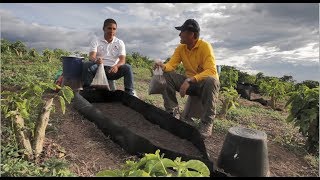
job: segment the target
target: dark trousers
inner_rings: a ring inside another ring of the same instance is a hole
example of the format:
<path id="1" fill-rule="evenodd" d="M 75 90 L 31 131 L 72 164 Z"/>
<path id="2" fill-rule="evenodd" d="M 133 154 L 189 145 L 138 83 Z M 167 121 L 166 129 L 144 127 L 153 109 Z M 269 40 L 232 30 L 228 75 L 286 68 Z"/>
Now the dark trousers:
<path id="1" fill-rule="evenodd" d="M 120 77 L 124 77 L 124 82 L 125 92 L 126 92 L 132 95 L 134 94 L 134 86 L 133 81 L 134 81 L 132 68 L 131 65 L 127 64 L 124 64 L 118 68 L 118 72 L 116 73 L 111 73 L 107 72 L 112 68 L 109 66 L 104 66 L 104 69 L 108 80 L 116 80 L 122 78 Z M 82 78 L 84 85 L 84 87 L 88 87 L 91 84 L 96 73 L 98 68 L 98 64 L 93 63 L 95 62 L 88 61 L 90 62 L 84 62 L 83 65 Z"/>

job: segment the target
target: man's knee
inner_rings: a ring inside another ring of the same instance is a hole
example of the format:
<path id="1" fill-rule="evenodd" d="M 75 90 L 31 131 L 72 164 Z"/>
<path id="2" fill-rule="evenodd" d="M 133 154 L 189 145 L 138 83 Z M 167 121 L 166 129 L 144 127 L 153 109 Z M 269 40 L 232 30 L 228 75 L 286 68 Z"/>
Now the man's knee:
<path id="1" fill-rule="evenodd" d="M 168 72 L 163 72 L 163 76 L 164 76 L 166 80 L 170 79 L 174 73 L 175 72 L 172 71 Z"/>
<path id="2" fill-rule="evenodd" d="M 211 88 L 215 91 L 219 91 L 220 85 L 220 84 L 219 80 L 214 77 L 209 77 L 211 76 L 207 77 L 204 81 L 205 81 L 205 85 L 207 88 Z"/>
<path id="3" fill-rule="evenodd" d="M 119 67 L 122 69 L 126 72 L 131 72 L 132 70 L 132 68 L 130 64 L 123 64 L 123 65 Z"/>

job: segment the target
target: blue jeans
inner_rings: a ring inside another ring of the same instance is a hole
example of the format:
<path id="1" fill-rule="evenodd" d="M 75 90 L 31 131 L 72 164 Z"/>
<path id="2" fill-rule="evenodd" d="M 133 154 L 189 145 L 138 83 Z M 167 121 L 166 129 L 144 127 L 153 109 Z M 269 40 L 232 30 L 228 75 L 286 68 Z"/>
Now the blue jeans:
<path id="1" fill-rule="evenodd" d="M 131 65 L 127 64 L 124 64 L 119 67 L 117 73 L 108 73 L 108 71 L 112 68 L 109 66 L 104 66 L 104 69 L 108 80 L 116 80 L 122 78 L 120 77 L 124 77 L 124 82 L 125 92 L 130 93 L 128 94 L 132 95 L 134 94 L 134 90 L 133 81 L 134 81 L 132 68 Z M 98 64 L 95 64 L 94 62 L 88 61 L 90 62 L 84 62 L 83 65 L 83 70 L 82 77 L 84 85 L 84 87 L 88 87 L 91 84 L 96 73 L 98 68 Z"/>

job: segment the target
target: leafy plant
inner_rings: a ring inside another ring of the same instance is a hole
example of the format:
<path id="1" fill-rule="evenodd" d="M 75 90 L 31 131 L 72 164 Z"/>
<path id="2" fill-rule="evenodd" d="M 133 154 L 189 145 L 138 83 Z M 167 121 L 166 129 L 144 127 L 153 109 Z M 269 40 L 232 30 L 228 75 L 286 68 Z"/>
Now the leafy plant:
<path id="1" fill-rule="evenodd" d="M 238 79 L 238 70 L 235 69 L 235 68 L 227 66 L 222 66 L 222 70 L 220 76 L 220 81 L 221 87 L 229 87 L 227 88 L 234 87 L 232 88 L 236 87 L 236 86 Z"/>
<path id="2" fill-rule="evenodd" d="M 61 87 L 54 84 L 39 82 L 29 82 L 18 92 L 14 92 L 6 91 L 2 92 L 1 105 L 1 109 L 6 119 L 11 120 L 13 129 L 15 133 L 16 140 L 20 148 L 21 149 L 25 149 L 27 155 L 30 160 L 35 157 L 37 158 L 42 151 L 45 134 L 45 130 L 49 120 L 51 110 L 53 109 L 53 99 L 58 96 L 63 114 L 65 113 L 65 101 L 70 103 L 74 95 L 72 89 L 67 86 Z M 61 88 L 60 94 L 57 94 L 47 100 L 43 101 L 43 93 L 48 89 L 54 90 L 57 88 Z"/>
<path id="3" fill-rule="evenodd" d="M 107 170 L 101 171 L 95 175 L 97 176 L 120 177 L 170 177 L 174 176 L 179 177 L 210 177 L 210 172 L 207 166 L 202 162 L 198 160 L 181 161 L 181 157 L 178 157 L 173 161 L 167 158 L 164 158 L 164 154 L 160 155 L 160 150 L 157 150 L 154 154 L 150 153 L 151 154 L 145 154 L 145 156 L 137 162 L 133 161 L 127 161 L 123 169 L 117 170 Z"/>
<path id="4" fill-rule="evenodd" d="M 263 94 L 264 94 L 271 97 L 271 107 L 272 109 L 276 109 L 277 102 L 285 97 L 286 91 L 285 89 L 287 84 L 283 82 L 279 81 L 280 80 L 276 78 L 272 78 L 272 79 L 267 81 L 265 80 L 260 83 L 259 88 Z"/>
<path id="5" fill-rule="evenodd" d="M 227 112 L 232 108 L 233 108 L 239 105 L 237 101 L 238 101 L 239 97 L 239 95 L 237 91 L 232 87 L 222 87 L 222 91 L 221 94 L 223 97 L 223 102 L 222 107 L 220 112 L 220 116 L 225 119 L 226 117 Z"/>
<path id="6" fill-rule="evenodd" d="M 287 103 L 286 102 L 286 107 L 290 106 L 290 113 L 286 120 L 289 122 L 294 122 L 295 126 L 299 127 L 299 132 L 301 132 L 303 136 L 307 137 L 306 145 L 307 149 L 310 153 L 314 153 L 318 152 L 319 146 L 319 87 L 310 89 L 306 86 L 302 86 L 297 91 L 290 93 L 290 97 Z"/>

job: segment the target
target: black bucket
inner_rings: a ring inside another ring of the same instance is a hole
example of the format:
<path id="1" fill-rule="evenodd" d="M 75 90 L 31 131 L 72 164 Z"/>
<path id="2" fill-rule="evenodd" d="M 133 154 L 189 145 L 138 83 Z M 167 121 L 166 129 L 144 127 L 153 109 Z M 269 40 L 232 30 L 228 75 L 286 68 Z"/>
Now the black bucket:
<path id="1" fill-rule="evenodd" d="M 267 134 L 263 131 L 262 131 L 240 127 L 233 127 L 230 128 L 223 144 L 222 149 L 218 158 L 218 167 L 224 169 L 225 172 L 229 173 L 234 176 L 247 177 L 266 177 L 270 175 L 269 169 L 269 165 L 267 143 Z"/>
<path id="2" fill-rule="evenodd" d="M 83 57 L 78 57 L 66 56 L 62 56 L 63 66 L 63 76 L 67 78 L 81 78 L 82 74 Z"/>

